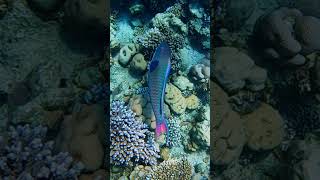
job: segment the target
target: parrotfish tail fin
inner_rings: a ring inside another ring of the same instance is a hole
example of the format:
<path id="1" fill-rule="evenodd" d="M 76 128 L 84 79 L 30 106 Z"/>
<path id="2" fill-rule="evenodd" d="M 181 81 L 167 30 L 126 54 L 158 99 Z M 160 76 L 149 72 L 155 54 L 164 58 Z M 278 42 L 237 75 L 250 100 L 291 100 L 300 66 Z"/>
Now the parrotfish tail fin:
<path id="1" fill-rule="evenodd" d="M 167 124 L 165 119 L 164 121 L 163 121 L 160 123 L 156 125 L 156 136 L 157 138 L 163 134 L 166 134 L 167 135 L 169 131 L 168 130 Z"/>

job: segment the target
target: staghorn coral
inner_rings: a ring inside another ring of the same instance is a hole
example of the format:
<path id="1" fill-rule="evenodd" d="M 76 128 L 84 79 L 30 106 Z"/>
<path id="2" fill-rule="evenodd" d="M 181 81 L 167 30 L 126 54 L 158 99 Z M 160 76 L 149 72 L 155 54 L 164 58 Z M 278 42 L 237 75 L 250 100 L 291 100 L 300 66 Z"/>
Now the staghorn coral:
<path id="1" fill-rule="evenodd" d="M 148 177 L 147 175 L 147 179 L 158 180 L 166 180 L 170 179 L 174 180 L 175 179 L 186 180 L 190 180 L 192 175 L 192 166 L 188 160 L 186 159 L 175 160 L 171 159 L 173 160 L 169 160 L 165 161 L 154 167 L 152 171 Z"/>
<path id="2" fill-rule="evenodd" d="M 157 158 L 159 158 L 159 149 L 155 143 L 151 133 L 146 125 L 139 121 L 135 119 L 135 115 L 123 102 L 119 101 L 113 101 L 111 105 L 110 116 L 111 145 L 111 150 L 110 154 L 111 158 L 111 163 L 116 165 L 120 165 L 131 166 L 134 164 L 141 163 L 151 165 L 157 164 Z"/>
<path id="3" fill-rule="evenodd" d="M 76 179 L 84 167 L 81 163 L 75 163 L 70 155 L 64 151 L 57 154 L 53 154 L 53 141 L 44 141 L 47 133 L 47 128 L 42 126 L 36 126 L 27 124 L 25 125 L 19 125 L 16 127 L 10 126 L 8 133 L 8 137 L 0 137 L 0 178 L 7 179 L 59 179 L 63 180 L 72 179 Z"/>

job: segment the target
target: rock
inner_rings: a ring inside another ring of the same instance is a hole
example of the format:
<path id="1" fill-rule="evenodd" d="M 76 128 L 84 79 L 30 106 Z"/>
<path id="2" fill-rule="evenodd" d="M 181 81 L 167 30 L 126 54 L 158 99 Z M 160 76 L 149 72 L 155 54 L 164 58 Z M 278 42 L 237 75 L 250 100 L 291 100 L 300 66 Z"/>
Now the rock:
<path id="1" fill-rule="evenodd" d="M 129 105 L 134 113 L 136 113 L 137 117 L 138 116 L 142 115 L 143 107 L 146 106 L 146 102 L 147 103 L 145 99 L 141 96 L 143 95 L 135 95 L 130 99 L 129 104 Z"/>
<path id="2" fill-rule="evenodd" d="M 131 14 L 134 15 L 141 14 L 144 10 L 145 8 L 143 4 L 136 4 L 132 5 L 129 9 Z"/>
<path id="3" fill-rule="evenodd" d="M 210 121 L 205 120 L 205 121 L 198 122 L 195 127 L 191 130 L 190 135 L 191 133 L 191 140 L 199 146 L 200 148 L 205 149 L 210 147 Z"/>
<path id="4" fill-rule="evenodd" d="M 190 82 L 189 79 L 184 76 L 177 76 L 174 80 L 173 84 L 178 87 L 181 91 L 190 90 L 188 91 L 193 90 L 194 86 L 193 83 Z"/>
<path id="5" fill-rule="evenodd" d="M 130 63 L 130 69 L 133 73 L 137 74 L 141 74 L 145 73 L 145 72 L 147 68 L 147 63 L 144 58 L 144 57 L 141 53 L 137 53 L 139 54 L 134 55 L 131 62 Z"/>
<path id="6" fill-rule="evenodd" d="M 294 29 L 296 37 L 300 43 L 302 47 L 302 51 L 301 53 L 305 54 L 309 54 L 315 51 L 316 51 L 320 50 L 320 33 L 319 35 L 320 27 L 320 19 L 310 16 L 303 16 L 297 18 Z"/>
<path id="7" fill-rule="evenodd" d="M 80 105 L 79 109 L 75 109 L 72 114 L 66 117 L 62 123 L 60 130 L 56 139 L 56 148 L 61 151 L 66 151 L 71 153 L 74 159 L 80 161 L 84 164 L 86 169 L 90 171 L 96 170 L 102 165 L 104 157 L 104 149 L 103 144 L 105 141 L 105 131 L 104 127 L 105 117 L 104 111 L 102 106 L 98 105 Z"/>
<path id="8" fill-rule="evenodd" d="M 27 103 L 30 100 L 31 96 L 31 91 L 29 87 L 28 87 L 26 83 L 22 82 L 14 82 L 10 85 L 9 89 L 8 98 L 8 102 L 10 105 L 17 106 L 23 105 Z"/>
<path id="9" fill-rule="evenodd" d="M 319 178 L 320 173 L 319 160 L 320 152 L 319 131 L 315 131 L 314 133 L 310 133 L 306 136 L 305 140 L 294 140 L 289 147 L 288 152 L 289 162 L 290 160 L 291 164 L 288 169 L 289 169 L 290 179 L 295 180 L 315 180 Z"/>
<path id="10" fill-rule="evenodd" d="M 251 90 L 254 91 L 262 90 L 265 86 L 265 82 L 267 78 L 267 71 L 255 65 L 254 61 L 246 54 L 242 52 L 235 48 L 229 47 L 218 47 L 220 48 L 215 48 L 214 59 L 216 59 L 216 63 L 214 67 L 215 77 L 223 87 L 223 88 L 229 92 L 235 92 L 241 89 L 245 86 Z"/>
<path id="11" fill-rule="evenodd" d="M 126 66 L 128 65 L 131 59 L 137 52 L 137 48 L 135 44 L 131 43 L 131 44 L 126 45 L 121 48 L 120 50 L 118 59 L 120 64 L 125 67 Z"/>
<path id="12" fill-rule="evenodd" d="M 165 102 L 168 104 L 172 111 L 178 114 L 181 114 L 185 112 L 186 108 L 186 101 L 184 97 L 182 96 L 181 92 L 177 87 L 172 84 L 167 84 L 165 92 Z"/>
<path id="13" fill-rule="evenodd" d="M 77 72 L 76 76 L 74 79 L 75 84 L 80 88 L 88 89 L 92 87 L 94 85 L 102 82 L 104 78 L 102 74 L 99 72 L 99 68 L 97 67 L 90 67 L 83 69 Z"/>
<path id="14" fill-rule="evenodd" d="M 43 108 L 46 110 L 53 111 L 51 110 L 67 109 L 73 103 L 75 99 L 74 97 L 76 96 L 74 91 L 70 88 L 51 88 L 53 89 L 48 89 L 47 91 L 42 93 L 38 96 L 39 102 L 42 108 Z"/>
<path id="15" fill-rule="evenodd" d="M 80 28 L 81 30 L 86 29 L 95 29 L 98 33 L 105 31 L 108 22 L 107 19 L 107 1 L 105 0 L 68 0 L 65 2 L 65 6 L 64 8 L 66 23 L 72 26 Z"/>
<path id="16" fill-rule="evenodd" d="M 100 170 L 98 170 L 90 174 L 82 174 L 79 178 L 79 180 L 98 180 L 102 179 L 101 180 L 106 178 L 109 177 L 109 176 L 106 170 L 102 169 Z"/>
<path id="17" fill-rule="evenodd" d="M 2 18 L 7 12 L 9 8 L 9 6 L 11 2 L 10 0 L 0 0 L 0 18 Z"/>
<path id="18" fill-rule="evenodd" d="M 201 63 L 194 65 L 190 68 L 189 73 L 193 80 L 195 80 L 197 82 L 208 82 L 210 77 L 210 61 L 207 59 L 203 59 Z"/>
<path id="19" fill-rule="evenodd" d="M 269 150 L 274 148 L 279 145 L 282 141 L 284 136 L 284 126 L 282 118 L 277 110 L 273 109 L 270 105 L 262 103 L 258 109 L 253 112 L 242 117 L 245 121 L 245 128 L 247 139 L 247 146 L 253 150 Z"/>
<path id="20" fill-rule="evenodd" d="M 256 3 L 257 4 L 255 0 L 227 0 L 226 3 L 226 24 L 228 28 L 228 29 L 235 30 L 236 30 L 242 27 L 246 22 L 246 21 L 251 15 L 254 11 L 256 7 Z"/>
<path id="21" fill-rule="evenodd" d="M 45 13 L 51 12 L 56 10 L 61 6 L 63 5 L 63 0 L 28 0 L 30 5 L 31 6 L 35 8 L 37 9 L 35 10 L 42 12 L 47 12 Z"/>
<path id="22" fill-rule="evenodd" d="M 237 113 L 233 111 L 228 103 L 228 96 L 218 85 L 211 81 L 211 88 L 215 95 L 211 101 L 211 106 L 216 108 L 211 109 L 211 132 L 215 132 L 211 134 L 212 144 L 210 150 L 211 160 L 214 165 L 227 165 L 234 161 L 238 159 L 241 153 L 246 141 L 243 121 Z"/>
<path id="23" fill-rule="evenodd" d="M 140 165 L 138 167 L 137 165 L 131 173 L 129 177 L 130 180 L 145 180 L 147 175 L 152 171 L 150 170 L 152 170 L 150 166 L 146 166 Z"/>

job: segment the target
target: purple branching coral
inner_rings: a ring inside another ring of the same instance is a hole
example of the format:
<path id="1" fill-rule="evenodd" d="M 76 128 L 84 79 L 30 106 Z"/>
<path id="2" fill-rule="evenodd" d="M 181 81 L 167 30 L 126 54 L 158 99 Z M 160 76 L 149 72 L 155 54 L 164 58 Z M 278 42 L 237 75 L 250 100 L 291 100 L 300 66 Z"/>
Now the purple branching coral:
<path id="1" fill-rule="evenodd" d="M 148 165 L 155 165 L 157 162 L 157 158 L 159 158 L 159 149 L 156 145 L 153 138 L 152 134 L 148 129 L 147 125 L 135 119 L 135 113 L 129 108 L 121 101 L 114 101 L 111 103 L 110 118 L 110 126 L 111 150 L 110 154 L 111 158 L 111 163 L 117 165 L 131 166 L 140 163 Z"/>
<path id="2" fill-rule="evenodd" d="M 53 154 L 53 141 L 44 142 L 45 136 L 46 138 L 47 128 L 42 126 L 31 126 L 27 124 L 23 126 L 19 125 L 16 127 L 10 127 L 8 133 L 8 137 L 0 137 L 0 179 L 40 179 L 53 179 L 62 180 L 77 179 L 77 177 L 83 169 L 82 163 L 75 163 L 70 155 L 64 151 L 57 154 Z"/>

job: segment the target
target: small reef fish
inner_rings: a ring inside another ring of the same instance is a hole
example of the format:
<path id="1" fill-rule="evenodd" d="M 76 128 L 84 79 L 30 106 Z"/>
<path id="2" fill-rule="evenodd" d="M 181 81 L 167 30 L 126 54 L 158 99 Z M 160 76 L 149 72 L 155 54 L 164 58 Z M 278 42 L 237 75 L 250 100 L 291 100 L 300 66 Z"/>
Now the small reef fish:
<path id="1" fill-rule="evenodd" d="M 157 140 L 163 134 L 168 137 L 168 133 L 169 133 L 168 129 L 167 122 L 164 115 L 164 98 L 167 80 L 170 73 L 171 64 L 170 60 L 171 56 L 171 50 L 167 42 L 162 42 L 156 49 L 154 53 L 151 61 L 148 68 L 147 81 L 148 87 L 151 103 L 156 120 L 156 136 Z"/>

